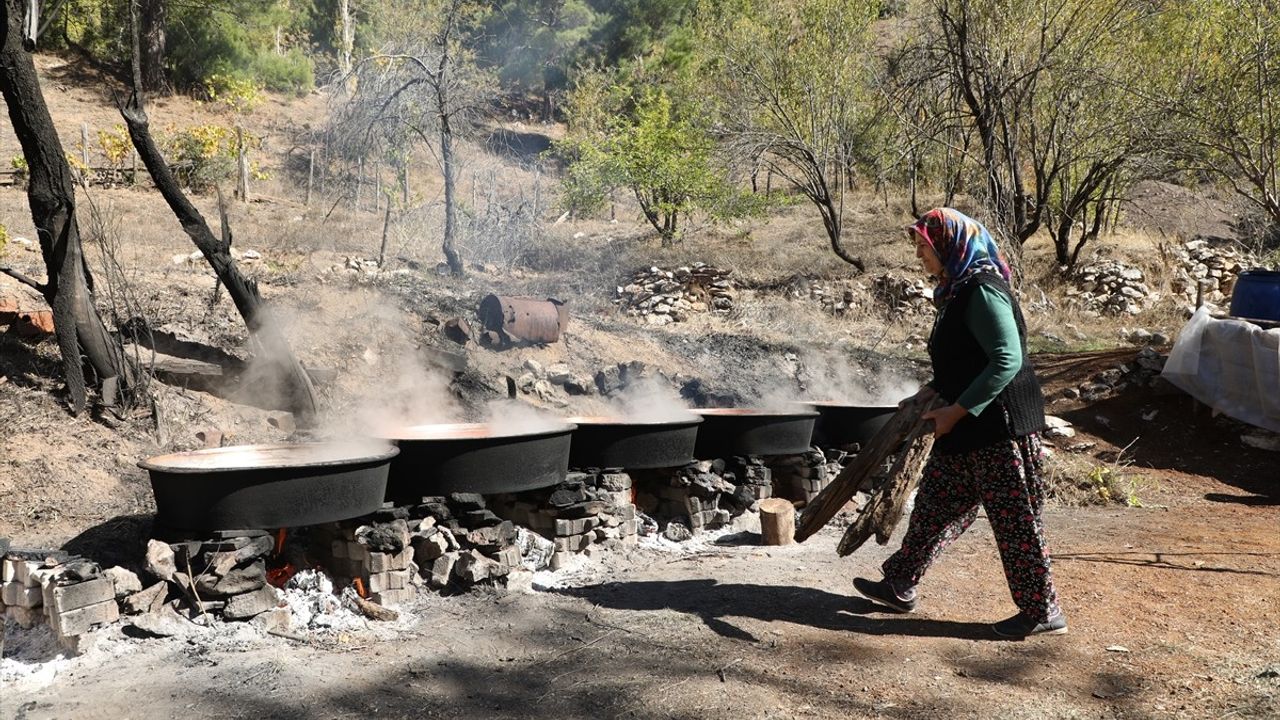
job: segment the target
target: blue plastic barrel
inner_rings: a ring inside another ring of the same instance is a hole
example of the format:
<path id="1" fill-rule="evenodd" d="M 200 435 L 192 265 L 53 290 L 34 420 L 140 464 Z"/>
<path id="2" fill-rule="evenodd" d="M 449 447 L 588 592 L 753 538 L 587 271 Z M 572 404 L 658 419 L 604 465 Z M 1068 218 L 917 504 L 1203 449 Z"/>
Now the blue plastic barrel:
<path id="1" fill-rule="evenodd" d="M 1240 273 L 1233 291 L 1229 312 L 1232 317 L 1280 322 L 1280 271 L 1253 270 Z"/>

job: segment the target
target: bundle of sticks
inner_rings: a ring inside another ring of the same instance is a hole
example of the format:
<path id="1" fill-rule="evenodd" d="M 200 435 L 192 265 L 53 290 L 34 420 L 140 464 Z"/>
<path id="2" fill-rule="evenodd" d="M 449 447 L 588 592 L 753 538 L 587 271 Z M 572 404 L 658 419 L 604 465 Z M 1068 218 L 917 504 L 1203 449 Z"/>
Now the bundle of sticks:
<path id="1" fill-rule="evenodd" d="M 836 550 L 840 556 L 846 556 L 858 549 L 874 534 L 879 544 L 886 544 L 902 515 L 907 500 L 918 484 L 922 471 L 933 445 L 933 422 L 921 419 L 923 414 L 946 403 L 938 398 L 913 398 L 902 405 L 881 430 L 841 473 L 804 508 L 797 522 L 795 540 L 802 542 L 826 525 L 850 500 L 868 478 L 880 475 L 869 499 L 846 530 Z"/>

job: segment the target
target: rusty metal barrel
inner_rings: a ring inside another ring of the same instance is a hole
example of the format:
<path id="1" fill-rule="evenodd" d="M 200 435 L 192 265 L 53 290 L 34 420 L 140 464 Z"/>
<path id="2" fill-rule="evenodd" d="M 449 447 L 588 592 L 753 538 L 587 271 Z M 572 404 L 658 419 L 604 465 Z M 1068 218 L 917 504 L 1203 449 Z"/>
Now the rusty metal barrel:
<path id="1" fill-rule="evenodd" d="M 486 330 L 499 333 L 510 340 L 537 343 L 547 343 L 556 342 L 568 324 L 568 312 L 563 301 L 552 298 L 507 297 L 489 294 L 482 299 L 479 308 L 480 321 Z"/>

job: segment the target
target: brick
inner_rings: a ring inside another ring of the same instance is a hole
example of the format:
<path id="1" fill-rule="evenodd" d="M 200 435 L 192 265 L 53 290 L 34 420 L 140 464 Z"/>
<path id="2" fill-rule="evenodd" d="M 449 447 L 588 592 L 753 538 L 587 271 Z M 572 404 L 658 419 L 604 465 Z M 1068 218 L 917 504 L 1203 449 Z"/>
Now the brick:
<path id="1" fill-rule="evenodd" d="M 564 537 L 583 534 L 589 529 L 588 520 L 594 520 L 594 518 L 580 518 L 576 519 L 559 519 L 555 520 L 555 535 Z"/>
<path id="2" fill-rule="evenodd" d="M 348 541 L 348 548 L 347 557 L 353 560 L 364 562 L 369 554 L 365 546 L 355 541 Z"/>
<path id="3" fill-rule="evenodd" d="M 624 521 L 636 519 L 637 510 L 635 505 L 628 503 L 627 504 L 618 506 L 613 512 L 613 515 L 620 520 Z"/>
<path id="4" fill-rule="evenodd" d="M 21 608 L 33 608 L 40 607 L 43 602 L 42 587 L 26 587 L 18 582 L 11 582 L 4 585 L 0 592 L 0 596 L 3 600 L 3 605 Z"/>
<path id="5" fill-rule="evenodd" d="M 385 607 L 394 607 L 403 605 L 412 601 L 416 596 L 416 591 L 411 588 L 395 589 L 373 593 L 372 597 L 373 601 Z"/>
<path id="6" fill-rule="evenodd" d="M 628 519 L 619 524 L 619 531 L 621 535 L 634 535 L 638 533 L 639 523 L 636 519 Z"/>
<path id="7" fill-rule="evenodd" d="M 569 535 L 571 536 L 556 537 L 553 541 L 558 551 L 569 552 L 576 552 L 590 544 L 590 537 L 587 535 Z"/>
<path id="8" fill-rule="evenodd" d="M 520 565 L 521 561 L 521 556 L 520 549 L 515 546 L 509 546 L 499 551 L 491 557 L 502 567 L 507 569 L 514 568 Z"/>
<path id="9" fill-rule="evenodd" d="M 40 585 L 39 579 L 31 576 L 33 572 L 39 569 L 39 563 L 32 561 L 19 561 L 16 566 L 14 580 L 26 587 L 36 587 Z"/>
<path id="10" fill-rule="evenodd" d="M 371 592 L 381 592 L 385 590 L 401 590 L 406 588 L 409 583 L 409 570 L 393 570 L 369 575 L 368 590 Z"/>
<path id="11" fill-rule="evenodd" d="M 52 614 L 50 618 L 50 623 L 57 635 L 64 636 L 70 636 L 79 635 L 87 632 L 95 626 L 112 623 L 119 619 L 118 608 L 113 598 L 111 600 Z"/>
<path id="12" fill-rule="evenodd" d="M 414 551 L 412 547 L 406 547 L 399 553 L 394 554 L 378 552 L 369 552 L 368 567 L 370 573 L 382 573 L 394 570 L 404 570 L 412 560 Z"/>
<path id="13" fill-rule="evenodd" d="M 62 586 L 52 585 L 48 604 L 54 613 L 64 613 L 69 611 L 115 599 L 114 585 L 109 578 L 104 577 L 85 582 Z"/>

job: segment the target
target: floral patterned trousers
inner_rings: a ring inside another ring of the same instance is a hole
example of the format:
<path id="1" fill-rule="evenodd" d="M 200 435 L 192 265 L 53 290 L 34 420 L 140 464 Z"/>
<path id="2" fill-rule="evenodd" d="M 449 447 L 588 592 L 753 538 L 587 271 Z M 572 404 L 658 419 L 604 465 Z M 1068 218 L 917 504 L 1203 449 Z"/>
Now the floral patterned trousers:
<path id="1" fill-rule="evenodd" d="M 1059 607 L 1052 580 L 1049 554 L 1044 538 L 1041 514 L 1044 487 L 1041 471 L 1042 450 L 1038 436 L 1030 435 L 965 453 L 932 457 L 926 465 L 902 547 L 882 565 L 885 578 L 901 589 L 914 587 L 941 552 L 964 532 L 976 518 L 979 504 L 985 509 L 995 537 L 1013 600 L 1024 614 L 1041 622 L 1058 613 Z"/>

